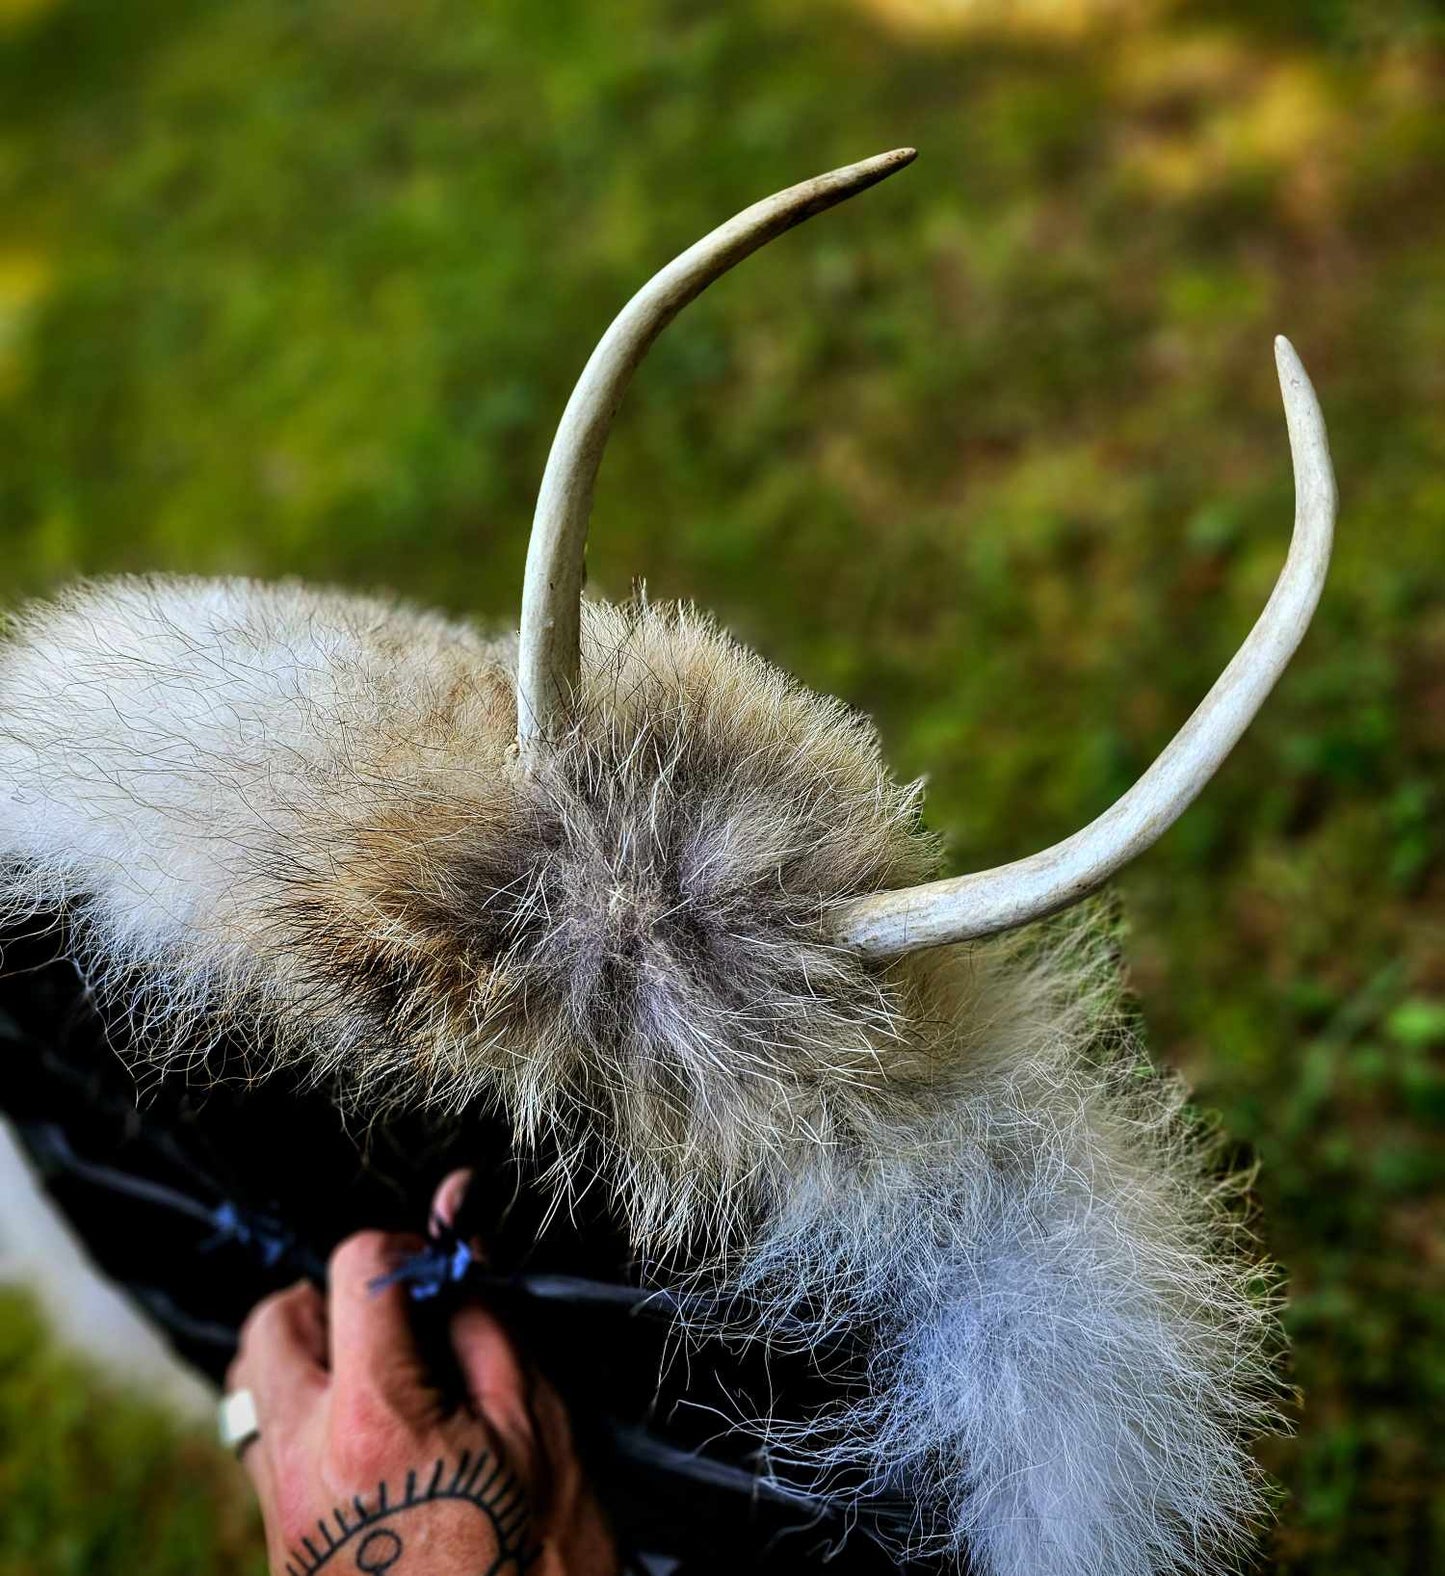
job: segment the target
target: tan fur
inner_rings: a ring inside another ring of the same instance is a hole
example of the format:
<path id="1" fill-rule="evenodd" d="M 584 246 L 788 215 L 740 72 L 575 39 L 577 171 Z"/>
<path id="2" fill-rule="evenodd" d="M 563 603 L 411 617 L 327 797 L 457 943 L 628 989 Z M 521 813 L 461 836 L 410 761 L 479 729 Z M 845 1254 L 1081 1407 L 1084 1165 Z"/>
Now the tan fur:
<path id="1" fill-rule="evenodd" d="M 241 582 L 131 581 L 84 590 L 25 614 L 0 662 L 0 842 L 7 916 L 64 911 L 93 984 L 129 1011 L 155 1059 L 224 1030 L 251 1040 L 258 1069 L 298 1064 L 334 1081 L 362 1111 L 398 1104 L 506 1112 L 523 1146 L 545 1135 L 558 1154 L 557 1195 L 597 1179 L 610 1193 L 649 1272 L 722 1295 L 754 1336 L 813 1342 L 840 1320 L 873 1344 L 871 1385 L 809 1420 L 750 1419 L 765 1441 L 841 1492 L 901 1492 L 915 1509 L 914 1540 L 972 1552 L 991 1576 L 1136 1576 L 1227 1559 L 1261 1505 L 1243 1438 L 1270 1421 L 1272 1317 L 1206 1148 L 1180 1119 L 1178 1090 L 1151 1072 L 1116 1019 L 1117 971 L 1090 916 L 990 946 L 942 948 L 885 968 L 837 944 L 833 916 L 849 898 L 930 878 L 939 852 L 919 824 L 919 792 L 891 779 L 867 719 L 805 690 L 686 609 L 588 604 L 572 730 L 528 773 L 515 754 L 514 643 L 379 601 Z"/>

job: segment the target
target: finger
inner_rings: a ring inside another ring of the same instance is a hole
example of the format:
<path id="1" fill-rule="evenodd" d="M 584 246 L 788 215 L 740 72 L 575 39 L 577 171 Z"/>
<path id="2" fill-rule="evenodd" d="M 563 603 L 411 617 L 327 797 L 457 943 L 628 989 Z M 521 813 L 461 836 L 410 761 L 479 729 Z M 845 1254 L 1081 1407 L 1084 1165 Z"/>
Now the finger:
<path id="1" fill-rule="evenodd" d="M 433 1197 L 430 1214 L 435 1226 L 446 1230 L 454 1227 L 474 1175 L 470 1168 L 462 1168 L 453 1171 L 442 1181 Z"/>
<path id="2" fill-rule="evenodd" d="M 529 1459 L 535 1455 L 535 1434 L 530 1407 L 531 1380 L 513 1341 L 495 1315 L 480 1305 L 467 1305 L 453 1314 L 450 1329 L 452 1343 L 472 1407 L 516 1449 L 524 1449 Z"/>
<path id="3" fill-rule="evenodd" d="M 237 1451 L 268 1520 L 275 1501 L 275 1471 L 271 1457 L 271 1447 L 304 1433 L 309 1416 L 323 1401 L 327 1382 L 324 1302 L 319 1290 L 305 1281 L 259 1302 L 243 1326 L 238 1353 L 226 1376 L 226 1391 L 250 1390 L 261 1434 Z"/>
<path id="4" fill-rule="evenodd" d="M 258 1421 L 263 1431 L 270 1427 L 286 1433 L 293 1431 L 327 1387 L 325 1309 L 320 1292 L 308 1282 L 302 1282 L 263 1300 L 255 1307 L 242 1328 L 239 1353 L 227 1376 L 228 1390 L 249 1389 L 254 1397 Z"/>
<path id="5" fill-rule="evenodd" d="M 532 1374 L 529 1397 L 530 1412 L 542 1450 L 555 1471 L 565 1463 L 575 1462 L 576 1457 L 570 1418 L 566 1406 L 557 1392 L 542 1374 Z"/>
<path id="6" fill-rule="evenodd" d="M 531 1396 L 532 1410 L 545 1471 L 544 1493 L 535 1495 L 538 1522 L 548 1530 L 543 1537 L 559 1551 L 561 1569 L 612 1571 L 618 1569 L 615 1545 L 607 1520 L 584 1474 L 573 1441 L 570 1419 L 562 1399 L 542 1375 L 534 1375 Z"/>
<path id="7" fill-rule="evenodd" d="M 267 1452 L 259 1438 L 239 1453 L 240 1463 L 250 1480 L 262 1513 L 263 1521 L 269 1525 L 273 1518 L 273 1508 L 276 1502 L 275 1485 L 275 1475 Z"/>
<path id="8" fill-rule="evenodd" d="M 422 1250 L 423 1242 L 416 1236 L 368 1231 L 347 1238 L 333 1253 L 329 1268 L 329 1333 L 332 1380 L 338 1404 L 357 1399 L 380 1399 L 404 1415 L 414 1415 L 433 1399 L 411 1323 L 408 1298 L 403 1285 L 379 1283 L 406 1258 Z"/>

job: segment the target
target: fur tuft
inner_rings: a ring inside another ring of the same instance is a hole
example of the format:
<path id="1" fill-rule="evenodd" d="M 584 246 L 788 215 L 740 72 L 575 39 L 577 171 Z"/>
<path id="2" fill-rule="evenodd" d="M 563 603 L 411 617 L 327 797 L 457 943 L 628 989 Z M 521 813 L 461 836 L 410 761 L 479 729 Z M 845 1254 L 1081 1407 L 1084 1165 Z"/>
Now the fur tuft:
<path id="1" fill-rule="evenodd" d="M 127 1007 L 161 1060 L 183 1024 L 249 1034 L 260 1067 L 304 1064 L 372 1111 L 397 1103 L 503 1110 L 523 1142 L 557 1146 L 559 1197 L 599 1168 L 646 1262 L 750 1310 L 749 1334 L 815 1343 L 842 1322 L 870 1339 L 870 1381 L 808 1420 L 749 1419 L 774 1454 L 841 1496 L 901 1495 L 914 1509 L 903 1543 L 971 1553 L 991 1576 L 1135 1576 L 1228 1563 L 1263 1507 L 1245 1440 L 1271 1422 L 1273 1314 L 1206 1146 L 1180 1118 L 1178 1091 L 1150 1072 L 1117 1019 L 1114 965 L 1088 913 L 1029 941 L 932 951 L 884 968 L 836 945 L 828 921 L 838 903 L 934 875 L 939 853 L 918 825 L 918 793 L 890 779 L 867 721 L 802 689 L 688 610 L 587 605 L 575 726 L 530 775 L 514 755 L 514 645 L 377 601 L 250 584 L 133 581 L 83 591 L 24 615 L 0 665 L 0 837 L 9 917 L 60 909 L 74 922 L 92 982 Z"/>

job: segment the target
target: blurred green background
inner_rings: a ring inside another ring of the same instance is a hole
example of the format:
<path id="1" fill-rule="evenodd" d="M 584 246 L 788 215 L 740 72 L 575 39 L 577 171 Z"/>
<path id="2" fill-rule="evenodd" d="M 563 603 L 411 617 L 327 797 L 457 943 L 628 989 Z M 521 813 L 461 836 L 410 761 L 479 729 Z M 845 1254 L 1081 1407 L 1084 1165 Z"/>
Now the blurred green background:
<path id="1" fill-rule="evenodd" d="M 1288 541 L 1292 494 L 1270 336 L 1289 332 L 1314 376 L 1330 423 L 1343 500 L 1337 561 L 1311 636 L 1278 693 L 1199 806 L 1122 880 L 1132 973 L 1158 1058 L 1179 1067 L 1258 1161 L 1265 1239 L 1289 1271 L 1299 1433 L 1267 1451 L 1288 1492 L 1270 1557 L 1290 1573 L 1426 1573 L 1444 1559 L 1445 1235 L 1440 1128 L 1445 1109 L 1445 597 L 1445 19 L 1430 0 L 1180 0 L 608 0 L 587 5 L 520 0 L 0 0 L 0 526 L 9 596 L 116 569 L 289 575 L 384 587 L 493 620 L 514 619 L 530 508 L 553 426 L 575 375 L 615 307 L 673 252 L 758 195 L 901 142 L 922 150 L 912 171 L 781 241 L 716 287 L 660 342 L 629 396 L 601 479 L 590 566 L 597 590 L 697 598 L 770 658 L 875 715 L 900 773 L 930 773 L 929 812 L 962 868 L 1014 857 L 1071 830 L 1127 786 L 1198 700 L 1261 608 Z M 0 1304 L 0 1576 L 130 1572 L 259 1570 L 255 1531 L 225 1464 L 58 1356 L 14 1297 Z"/>

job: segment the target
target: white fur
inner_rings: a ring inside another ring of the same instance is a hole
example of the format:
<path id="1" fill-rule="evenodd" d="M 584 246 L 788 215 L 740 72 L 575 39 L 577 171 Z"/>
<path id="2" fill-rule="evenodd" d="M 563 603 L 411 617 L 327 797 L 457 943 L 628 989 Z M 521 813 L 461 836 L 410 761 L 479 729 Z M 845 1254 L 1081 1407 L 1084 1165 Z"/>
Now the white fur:
<path id="1" fill-rule="evenodd" d="M 512 758 L 514 650 L 459 625 L 361 598 L 239 583 L 137 581 L 81 590 L 23 616 L 0 663 L 0 845 L 8 917 L 65 911 L 93 981 L 144 1019 L 158 1059 L 192 1019 L 249 1029 L 266 1058 L 307 1062 L 349 1083 L 360 1101 L 486 1102 L 509 1110 L 520 1133 L 600 1138 L 607 1183 L 657 1272 L 733 1299 L 751 1336 L 815 1344 L 840 1320 L 870 1341 L 870 1382 L 811 1419 L 749 1418 L 772 1452 L 842 1498 L 900 1492 L 911 1509 L 900 1543 L 971 1554 L 989 1576 L 1123 1576 L 1221 1568 L 1239 1555 L 1264 1504 L 1247 1439 L 1272 1423 L 1273 1308 L 1239 1232 L 1238 1186 L 1215 1178 L 1209 1146 L 1180 1118 L 1178 1089 L 1149 1070 L 1115 1013 L 1116 972 L 1091 915 L 1018 942 L 937 950 L 884 969 L 836 947 L 829 916 L 861 891 L 925 878 L 936 861 L 906 790 L 889 780 L 866 722 L 799 688 L 688 614 L 588 608 L 577 724 L 552 761 L 528 776 Z"/>
<path id="2" fill-rule="evenodd" d="M 468 628 L 364 598 L 329 596 L 298 586 L 262 587 L 248 582 L 136 580 L 74 590 L 57 603 L 21 616 L 0 669 L 0 855 L 26 863 L 28 888 L 42 906 L 84 894 L 111 944 L 140 960 L 197 949 L 216 961 L 233 958 L 260 875 L 329 788 L 344 791 L 376 769 L 375 744 L 420 727 L 419 716 L 461 661 L 480 661 L 485 644 Z"/>

